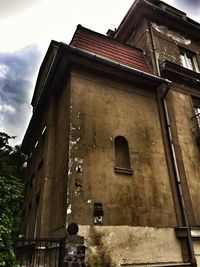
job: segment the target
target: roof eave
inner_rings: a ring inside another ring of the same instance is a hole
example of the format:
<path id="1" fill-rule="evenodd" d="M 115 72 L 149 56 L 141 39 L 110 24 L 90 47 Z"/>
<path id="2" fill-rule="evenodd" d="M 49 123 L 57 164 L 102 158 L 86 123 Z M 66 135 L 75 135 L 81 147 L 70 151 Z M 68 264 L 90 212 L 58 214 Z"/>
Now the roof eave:
<path id="1" fill-rule="evenodd" d="M 177 27 L 177 30 L 182 30 L 184 34 L 185 32 L 185 31 L 192 36 L 199 39 L 200 29 L 200 24 L 193 20 L 187 17 L 183 19 L 168 12 L 162 9 L 158 6 L 148 1 L 144 0 L 136 0 L 127 13 L 117 29 L 113 38 L 119 40 L 117 41 L 126 42 L 132 33 L 133 29 L 134 31 L 134 26 L 136 26 L 141 17 L 149 17 L 150 19 L 159 20 L 166 24 L 166 22 L 173 27 Z M 169 18 L 168 20 L 164 19 L 166 16 Z M 183 27 L 184 25 L 184 29 L 182 29 Z"/>
<path id="2" fill-rule="evenodd" d="M 56 66 L 63 63 L 60 62 L 67 59 L 66 66 L 62 70 L 66 74 L 66 67 L 69 68 L 71 64 L 76 65 L 81 67 L 81 66 L 89 68 L 106 73 L 106 68 L 102 68 L 102 64 L 108 67 L 116 77 L 120 75 L 125 79 L 132 81 L 136 78 L 144 84 L 148 84 L 149 87 L 153 87 L 157 88 L 161 84 L 168 84 L 171 82 L 167 79 L 165 79 L 143 71 L 139 70 L 109 59 L 87 51 L 71 46 L 67 45 L 63 43 L 60 43 L 58 52 L 56 56 L 57 58 L 55 61 Z M 58 86 L 54 86 L 55 80 L 58 80 L 58 72 L 60 78 L 63 74 L 54 67 L 55 71 L 53 74 L 54 76 L 53 80 L 44 87 L 41 95 L 39 101 L 36 106 L 31 119 L 27 130 L 24 137 L 22 144 L 22 150 L 25 154 L 29 154 L 29 148 L 30 144 L 29 141 L 33 126 L 36 119 L 36 115 L 41 102 L 46 96 L 47 92 L 52 91 L 53 88 Z"/>

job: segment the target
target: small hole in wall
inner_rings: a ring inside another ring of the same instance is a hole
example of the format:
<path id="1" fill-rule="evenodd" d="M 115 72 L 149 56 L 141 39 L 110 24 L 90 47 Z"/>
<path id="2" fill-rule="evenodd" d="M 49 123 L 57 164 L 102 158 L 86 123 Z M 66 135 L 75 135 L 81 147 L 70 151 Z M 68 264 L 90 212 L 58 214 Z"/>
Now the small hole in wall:
<path id="1" fill-rule="evenodd" d="M 80 179 L 76 179 L 75 182 L 75 186 L 81 188 L 82 188 L 82 180 Z"/>
<path id="2" fill-rule="evenodd" d="M 81 166 L 80 165 L 76 167 L 76 172 L 78 173 L 82 173 L 83 171 Z"/>

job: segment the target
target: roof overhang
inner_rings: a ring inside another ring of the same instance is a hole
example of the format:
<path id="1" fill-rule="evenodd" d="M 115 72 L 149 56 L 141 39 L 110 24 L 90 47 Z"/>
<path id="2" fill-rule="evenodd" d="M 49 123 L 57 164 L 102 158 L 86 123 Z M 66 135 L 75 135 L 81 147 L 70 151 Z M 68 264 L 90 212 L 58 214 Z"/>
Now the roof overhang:
<path id="1" fill-rule="evenodd" d="M 131 7 L 120 24 L 113 37 L 113 38 L 118 40 L 122 42 L 126 42 L 132 34 L 137 25 L 141 20 L 141 18 L 146 18 L 150 20 L 158 23 L 163 24 L 184 34 L 186 34 L 192 38 L 199 40 L 200 30 L 200 24 L 187 17 L 185 13 L 180 11 L 178 11 L 186 16 L 178 16 L 175 14 L 168 12 L 167 9 L 162 8 L 164 2 L 160 1 L 152 0 L 136 0 Z M 176 13 L 178 10 L 172 7 Z M 170 7 L 167 3 L 166 5 Z"/>

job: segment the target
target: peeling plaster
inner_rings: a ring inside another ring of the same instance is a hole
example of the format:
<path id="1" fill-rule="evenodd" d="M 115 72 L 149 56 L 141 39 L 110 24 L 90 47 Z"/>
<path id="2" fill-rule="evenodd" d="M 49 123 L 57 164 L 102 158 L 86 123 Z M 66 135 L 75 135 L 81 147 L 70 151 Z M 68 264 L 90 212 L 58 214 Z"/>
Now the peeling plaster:
<path id="1" fill-rule="evenodd" d="M 176 32 L 169 30 L 166 26 L 158 25 L 155 23 L 152 24 L 152 25 L 155 30 L 171 38 L 175 41 L 186 45 L 190 45 L 191 44 L 191 40 L 187 39 L 183 36 Z"/>
<path id="2" fill-rule="evenodd" d="M 70 177 L 72 174 L 71 167 L 72 169 L 73 162 L 71 156 L 71 151 L 73 147 L 73 142 L 75 141 L 72 141 L 72 131 L 74 127 L 73 128 L 72 123 L 70 123 L 69 141 L 68 160 L 68 173 L 67 186 L 66 191 L 67 189 L 67 201 L 66 199 L 67 203 L 67 215 L 71 213 L 72 212 L 71 205 L 71 200 L 69 188 L 69 181 Z M 72 99 L 70 99 L 71 103 L 70 101 L 70 118 L 72 117 L 73 107 L 72 103 Z M 71 119 L 70 120 L 71 122 Z M 76 141 L 77 143 L 77 140 Z"/>
<path id="3" fill-rule="evenodd" d="M 79 188 L 76 188 L 74 193 L 76 197 L 77 196 L 80 195 L 81 191 L 82 191 L 81 188 L 77 187 Z"/>
<path id="4" fill-rule="evenodd" d="M 83 180 L 79 178 L 76 178 L 75 181 L 75 191 L 74 192 L 75 196 L 78 196 L 83 190 Z"/>
<path id="5" fill-rule="evenodd" d="M 67 190 L 67 206 L 70 206 L 69 199 L 70 194 L 69 189 L 68 187 Z M 68 214 L 68 213 L 67 212 L 67 214 Z"/>
<path id="6" fill-rule="evenodd" d="M 69 196 L 69 187 L 67 190 L 67 196 Z"/>
<path id="7" fill-rule="evenodd" d="M 80 175 L 84 174 L 83 173 L 83 166 L 84 159 L 76 157 L 73 156 L 73 151 L 78 149 L 78 142 L 79 142 L 81 138 L 78 136 L 77 138 L 77 135 L 74 136 L 73 132 L 81 129 L 81 127 L 80 125 L 76 126 L 71 123 L 70 124 L 69 142 L 69 146 L 68 159 L 69 159 L 68 164 L 68 177 L 69 179 L 73 177 L 70 177 L 76 173 L 77 173 Z M 70 198 L 71 200 L 72 194 L 73 194 L 76 196 L 78 196 L 82 191 L 82 179 L 76 178 L 75 181 L 75 189 L 73 193 L 71 193 L 69 191 L 69 185 L 68 183 L 67 194 L 67 214 L 69 214 L 72 212 L 71 203 Z M 70 108 L 70 116 L 72 119 L 73 115 L 73 106 L 71 103 Z M 77 118 L 80 118 L 81 114 L 80 112 L 75 113 L 77 114 Z"/>
<path id="8" fill-rule="evenodd" d="M 83 164 L 84 160 L 85 159 L 79 158 L 75 158 L 75 160 L 74 158 L 75 162 L 80 163 L 78 164 Z"/>
<path id="9" fill-rule="evenodd" d="M 83 172 L 83 167 L 80 165 L 76 166 L 76 169 L 75 169 L 77 173 L 82 174 Z"/>
<path id="10" fill-rule="evenodd" d="M 113 142 L 114 138 L 110 136 L 108 137 L 111 142 L 112 140 Z"/>
<path id="11" fill-rule="evenodd" d="M 78 141 L 80 141 L 80 137 L 77 138 L 77 139 L 73 141 L 71 140 L 70 139 L 69 143 L 72 149 L 72 146 L 77 144 Z M 70 136 L 71 138 L 73 137 L 71 136 Z"/>
<path id="12" fill-rule="evenodd" d="M 93 129 L 93 148 L 96 148 L 97 139 L 96 141 L 97 137 L 96 131 L 97 130 Z"/>
<path id="13" fill-rule="evenodd" d="M 84 236 L 85 238 L 85 243 L 88 248 L 88 251 L 86 255 L 87 259 L 92 255 L 97 258 L 111 260 L 107 266 L 113 266 L 117 267 L 124 266 L 144 266 L 144 262 L 146 262 L 147 266 L 164 265 L 171 264 L 172 265 L 182 261 L 182 257 L 180 245 L 175 235 L 173 228 L 157 228 L 149 227 L 117 226 L 87 226 L 79 225 L 79 235 Z M 154 253 L 149 253 L 149 251 L 154 251 Z M 97 266 L 98 264 L 94 265 L 92 266 Z"/>
<path id="14" fill-rule="evenodd" d="M 73 213 L 72 212 L 71 205 L 70 203 L 67 209 L 67 214 Z"/>
<path id="15" fill-rule="evenodd" d="M 164 60 L 165 58 L 168 59 L 170 58 L 170 61 L 175 62 L 177 61 L 177 59 L 175 55 L 174 51 L 170 51 L 170 54 L 169 51 L 165 48 L 167 47 L 164 47 L 164 51 L 159 54 L 162 54 Z M 158 58 L 160 58 L 159 55 L 158 53 Z"/>
<path id="16" fill-rule="evenodd" d="M 71 121 L 70 124 L 70 128 L 72 131 L 75 130 L 80 130 L 81 128 L 79 124 L 77 127 L 72 125 Z"/>
<path id="17" fill-rule="evenodd" d="M 71 169 L 68 169 L 68 176 L 70 176 L 72 174 Z"/>

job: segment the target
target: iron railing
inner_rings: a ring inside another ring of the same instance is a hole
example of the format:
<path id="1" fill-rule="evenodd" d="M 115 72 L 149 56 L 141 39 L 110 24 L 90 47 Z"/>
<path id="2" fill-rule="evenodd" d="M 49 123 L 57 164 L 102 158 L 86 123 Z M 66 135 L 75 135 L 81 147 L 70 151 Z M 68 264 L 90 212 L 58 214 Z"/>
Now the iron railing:
<path id="1" fill-rule="evenodd" d="M 15 251 L 18 263 L 20 267 L 60 267 L 62 266 L 62 262 L 63 252 L 65 242 L 65 238 L 60 239 L 48 238 L 26 239 L 22 238 L 24 239 L 19 239 L 15 240 Z"/>

